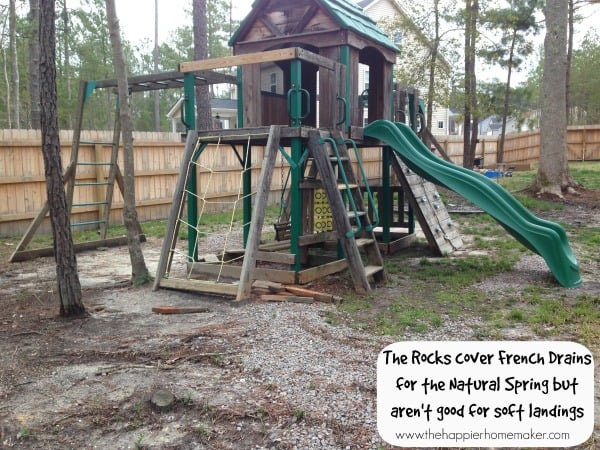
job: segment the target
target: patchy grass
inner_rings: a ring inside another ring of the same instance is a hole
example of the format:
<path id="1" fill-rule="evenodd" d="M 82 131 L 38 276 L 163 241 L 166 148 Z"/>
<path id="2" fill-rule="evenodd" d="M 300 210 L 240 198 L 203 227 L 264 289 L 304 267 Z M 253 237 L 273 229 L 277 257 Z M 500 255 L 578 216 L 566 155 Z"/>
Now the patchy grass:
<path id="1" fill-rule="evenodd" d="M 555 287 L 551 282 L 523 287 L 488 291 L 480 288 L 479 283 L 511 270 L 523 255 L 530 252 L 487 214 L 472 215 L 453 215 L 453 220 L 458 223 L 462 235 L 470 235 L 473 240 L 471 246 L 487 254 L 462 257 L 434 257 L 425 245 L 408 251 L 398 256 L 386 258 L 385 265 L 390 281 L 388 285 L 365 298 L 355 295 L 347 296 L 339 311 L 344 318 L 328 316 L 329 324 L 345 319 L 357 328 L 383 335 L 402 336 L 407 332 L 425 333 L 443 325 L 448 318 L 460 321 L 466 317 L 478 318 L 477 331 L 473 325 L 474 335 L 481 339 L 503 338 L 502 330 L 521 326 L 526 327 L 540 336 L 558 336 L 591 344 L 600 338 L 600 297 Z M 581 225 L 568 228 L 571 244 L 576 246 L 579 260 L 599 261 L 600 229 Z M 544 210 L 543 202 L 534 202 L 535 207 Z M 550 203 L 549 209 L 557 210 L 556 204 Z"/>
<path id="2" fill-rule="evenodd" d="M 210 233 L 219 232 L 232 223 L 235 229 L 240 229 L 243 225 L 243 215 L 242 210 L 238 209 L 233 215 L 232 212 L 211 213 L 203 214 L 200 223 L 200 237 L 205 236 Z M 142 229 L 146 237 L 164 238 L 167 226 L 167 220 L 157 220 L 141 223 Z M 73 229 L 72 234 L 74 243 L 79 243 L 93 241 L 98 239 L 99 233 L 98 229 L 85 230 Z M 20 237 L 8 237 L 0 239 L 0 258 L 6 259 L 20 241 Z M 53 243 L 52 236 L 39 234 L 34 236 L 28 248 L 33 249 L 52 247 Z M 107 238 L 112 238 L 125 236 L 127 231 L 124 225 L 110 225 L 107 231 Z M 265 217 L 265 224 L 273 223 L 277 220 L 279 213 L 279 206 L 272 206 L 267 209 Z M 187 227 L 183 226 L 179 230 L 179 239 L 187 240 L 188 234 Z M 274 239 L 274 232 L 266 234 L 265 239 Z"/>

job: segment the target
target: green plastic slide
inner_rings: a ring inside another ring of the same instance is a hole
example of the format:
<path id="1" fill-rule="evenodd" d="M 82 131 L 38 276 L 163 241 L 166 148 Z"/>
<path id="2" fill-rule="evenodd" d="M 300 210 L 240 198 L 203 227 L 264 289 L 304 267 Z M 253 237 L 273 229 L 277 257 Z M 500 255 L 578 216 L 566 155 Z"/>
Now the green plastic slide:
<path id="1" fill-rule="evenodd" d="M 560 225 L 536 217 L 500 185 L 479 173 L 460 167 L 445 161 L 433 154 L 407 125 L 384 120 L 378 120 L 368 125 L 364 130 L 364 136 L 374 138 L 386 143 L 396 152 L 410 169 L 427 180 L 452 190 L 481 208 L 496 220 L 523 245 L 543 257 L 558 282 L 565 287 L 575 287 L 582 283 L 578 263 L 568 242 L 565 231 Z"/>

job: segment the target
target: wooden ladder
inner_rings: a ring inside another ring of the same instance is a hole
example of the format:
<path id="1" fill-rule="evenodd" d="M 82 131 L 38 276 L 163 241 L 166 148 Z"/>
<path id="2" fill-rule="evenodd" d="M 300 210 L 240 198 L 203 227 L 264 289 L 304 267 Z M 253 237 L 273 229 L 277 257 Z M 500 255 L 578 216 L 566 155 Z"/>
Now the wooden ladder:
<path id="1" fill-rule="evenodd" d="M 122 173 L 117 163 L 120 141 L 121 127 L 118 109 L 115 115 L 113 138 L 111 142 L 86 142 L 93 145 L 96 156 L 95 161 L 85 162 L 80 161 L 79 152 L 81 144 L 81 133 L 85 85 L 83 81 L 80 89 L 75 129 L 73 135 L 70 162 L 63 175 L 65 184 L 67 205 L 70 221 L 72 217 L 71 212 L 73 208 L 94 206 L 99 208 L 98 220 L 75 223 L 71 222 L 71 227 L 98 225 L 98 239 L 74 244 L 75 252 L 105 247 L 127 245 L 127 237 L 106 238 L 114 191 L 115 181 L 123 195 L 124 191 L 124 182 Z M 11 262 L 23 261 L 43 256 L 52 256 L 54 252 L 53 246 L 31 250 L 26 250 L 50 209 L 47 199 L 30 224 L 9 260 Z M 82 203 L 73 203 L 75 189 L 81 186 L 97 186 L 97 201 Z M 78 183 L 77 178 L 77 166 L 94 166 L 96 170 L 96 182 Z M 111 156 L 109 161 L 103 160 L 102 151 L 102 145 L 111 145 Z M 138 222 L 138 232 L 141 242 L 145 242 L 146 238 Z M 108 167 L 108 175 L 104 181 L 104 167 Z"/>
<path id="2" fill-rule="evenodd" d="M 364 294 L 372 289 L 369 280 L 371 276 L 375 282 L 385 283 L 387 279 L 382 257 L 364 203 L 363 195 L 349 155 L 348 149 L 340 131 L 329 132 L 314 130 L 309 133 L 308 146 L 319 174 L 332 211 L 332 216 L 340 243 L 347 261 L 349 269 L 356 291 Z M 365 254 L 366 264 L 361 258 L 361 249 Z"/>
<path id="3" fill-rule="evenodd" d="M 71 222 L 71 228 L 92 225 L 97 225 L 99 229 L 99 239 L 105 241 L 108 229 L 111 207 L 114 194 L 114 183 L 118 182 L 122 194 L 124 192 L 123 177 L 118 165 L 118 156 L 121 128 L 117 110 L 115 119 L 112 142 L 79 141 L 79 136 L 75 136 L 72 151 L 70 164 L 73 168 L 73 176 L 68 179 L 66 191 L 69 216 L 72 217 L 71 212 L 73 208 L 95 206 L 99 208 L 98 220 L 82 222 Z M 75 188 L 89 186 L 96 187 L 96 196 L 99 200 L 90 202 L 73 203 Z M 96 181 L 90 182 L 78 182 L 76 179 L 79 166 L 95 166 Z M 79 148 L 81 144 L 89 144 L 94 145 L 95 161 L 80 161 L 79 154 Z M 111 155 L 108 161 L 104 159 L 102 147 L 105 145 L 111 145 Z M 104 179 L 104 168 L 108 168 L 106 179 Z M 141 228 L 137 231 L 142 234 Z M 105 200 L 100 200 L 103 196 Z"/>

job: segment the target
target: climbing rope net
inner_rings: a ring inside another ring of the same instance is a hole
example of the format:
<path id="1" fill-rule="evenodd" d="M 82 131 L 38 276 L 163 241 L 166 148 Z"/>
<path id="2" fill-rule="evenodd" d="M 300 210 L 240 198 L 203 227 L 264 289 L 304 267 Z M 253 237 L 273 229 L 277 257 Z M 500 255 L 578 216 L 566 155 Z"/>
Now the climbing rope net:
<path id="1" fill-rule="evenodd" d="M 172 240 L 170 260 L 183 260 L 187 261 L 186 278 L 190 279 L 195 272 L 194 266 L 201 265 L 205 268 L 209 263 L 212 269 L 201 271 L 205 276 L 211 275 L 209 282 L 223 282 L 223 278 L 237 278 L 234 274 L 236 270 L 228 270 L 228 266 L 234 266 L 243 259 L 243 250 L 225 258 L 226 253 L 232 249 L 243 249 L 243 228 L 249 224 L 243 223 L 239 226 L 239 212 L 243 210 L 244 199 L 256 195 L 254 190 L 244 196 L 244 178 L 247 172 L 257 167 L 251 164 L 250 156 L 251 140 L 250 135 L 241 155 L 233 148 L 241 165 L 236 177 L 231 176 L 234 171 L 230 165 L 225 167 L 221 164 L 223 148 L 220 135 L 218 141 L 211 147 L 207 146 L 198 157 L 201 146 L 200 141 L 196 143 L 194 154 L 188 164 L 183 194 L 179 207 L 177 230 L 184 226 L 188 233 L 188 239 L 193 239 L 186 250 L 176 247 L 176 237 Z M 227 215 L 227 223 L 214 225 L 208 230 L 206 215 L 216 211 L 224 211 Z M 191 201 L 197 204 L 197 217 L 192 221 L 184 213 L 186 201 L 189 210 Z M 227 196 L 223 196 L 223 179 L 237 178 L 237 181 Z M 196 187 L 189 185 L 193 173 L 197 174 Z"/>

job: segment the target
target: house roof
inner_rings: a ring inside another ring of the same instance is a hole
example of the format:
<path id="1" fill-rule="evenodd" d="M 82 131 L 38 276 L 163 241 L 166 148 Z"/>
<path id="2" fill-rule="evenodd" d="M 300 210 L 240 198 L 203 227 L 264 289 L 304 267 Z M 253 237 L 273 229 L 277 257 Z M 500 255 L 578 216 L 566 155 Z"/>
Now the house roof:
<path id="1" fill-rule="evenodd" d="M 396 52 L 400 52 L 393 42 L 377 25 L 372 19 L 365 14 L 360 6 L 348 0 L 312 0 L 317 4 L 321 5 L 332 17 L 342 29 L 346 29 L 351 30 L 367 38 Z M 241 23 L 239 27 L 230 39 L 229 44 L 231 46 L 243 35 L 247 29 L 257 18 L 256 16 L 265 9 L 270 0 L 255 0 L 251 11 Z"/>

